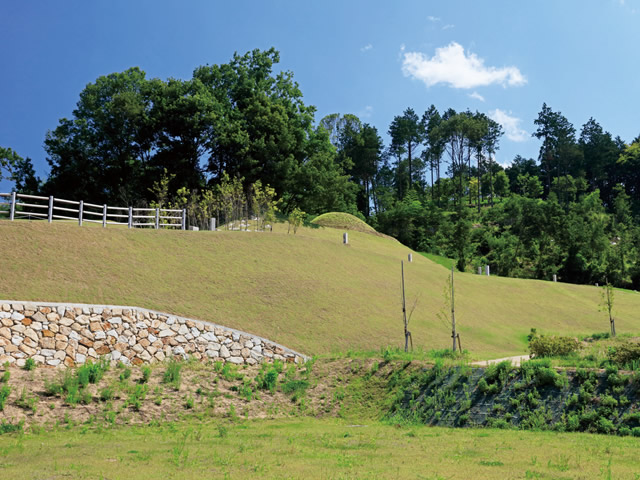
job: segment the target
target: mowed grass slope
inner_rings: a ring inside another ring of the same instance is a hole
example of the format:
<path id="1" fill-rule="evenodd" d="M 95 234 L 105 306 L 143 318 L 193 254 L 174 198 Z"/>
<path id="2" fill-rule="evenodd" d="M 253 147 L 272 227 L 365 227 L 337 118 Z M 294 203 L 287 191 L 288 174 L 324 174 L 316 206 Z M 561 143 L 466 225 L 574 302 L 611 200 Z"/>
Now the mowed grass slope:
<path id="1" fill-rule="evenodd" d="M 349 233 L 350 246 L 342 245 L 342 231 L 329 228 L 301 228 L 296 235 L 286 235 L 286 225 L 276 225 L 273 233 L 164 231 L 85 227 L 70 224 L 0 221 L 0 299 L 134 305 L 207 320 L 260 335 L 311 355 L 356 349 L 372 349 L 403 344 L 400 275 L 400 261 L 411 251 L 394 240 L 355 231 Z M 585 334 L 608 330 L 608 317 L 597 309 L 601 291 L 594 287 L 456 273 L 456 316 L 463 346 L 477 359 L 524 353 L 527 334 L 532 326 L 542 333 Z M 450 327 L 435 315 L 444 307 L 443 292 L 449 273 L 440 266 L 417 254 L 405 266 L 408 309 L 418 300 L 410 325 L 415 346 L 427 349 L 450 346 Z M 618 333 L 640 332 L 640 294 L 616 290 L 615 307 Z"/>

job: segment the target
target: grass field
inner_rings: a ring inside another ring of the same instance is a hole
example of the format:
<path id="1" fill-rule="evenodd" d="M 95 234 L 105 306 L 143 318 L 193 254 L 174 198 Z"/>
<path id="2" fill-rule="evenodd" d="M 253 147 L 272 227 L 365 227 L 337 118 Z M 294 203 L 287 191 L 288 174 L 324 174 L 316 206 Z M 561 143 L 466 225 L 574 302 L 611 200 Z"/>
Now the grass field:
<path id="1" fill-rule="evenodd" d="M 200 479 L 266 478 L 281 479 L 325 478 L 330 479 L 553 479 L 640 479 L 640 464 L 638 460 L 638 440 L 630 437 L 611 437 L 587 434 L 567 434 L 484 429 L 449 429 L 430 427 L 399 427 L 376 422 L 357 424 L 342 420 L 305 418 L 300 419 L 258 420 L 229 422 L 205 420 L 153 426 L 104 429 L 82 428 L 60 429 L 33 435 L 0 435 L 0 472 L 3 478 L 136 479 L 161 478 Z"/>
<path id="2" fill-rule="evenodd" d="M 130 230 L 123 228 L 78 227 L 72 224 L 0 221 L 0 297 L 10 299 L 134 305 L 211 321 L 260 335 L 311 355 L 360 349 L 377 350 L 387 345 L 400 346 L 403 341 L 400 277 L 400 263 L 411 251 L 394 240 L 351 230 L 349 246 L 342 245 L 342 231 L 330 228 L 301 228 L 296 235 L 286 235 L 286 225 L 276 224 L 273 233 Z M 464 348 L 476 359 L 493 358 L 526 352 L 526 335 L 533 326 L 541 333 L 584 335 L 608 330 L 608 318 L 598 310 L 600 291 L 595 287 L 458 273 L 456 277 L 456 316 Z M 435 315 L 444 308 L 443 292 L 449 273 L 443 267 L 416 253 L 412 264 L 405 262 L 408 307 L 417 302 L 410 324 L 414 345 L 427 349 L 449 347 L 449 326 Z M 616 327 L 620 333 L 639 333 L 640 294 L 617 290 L 615 301 Z"/>

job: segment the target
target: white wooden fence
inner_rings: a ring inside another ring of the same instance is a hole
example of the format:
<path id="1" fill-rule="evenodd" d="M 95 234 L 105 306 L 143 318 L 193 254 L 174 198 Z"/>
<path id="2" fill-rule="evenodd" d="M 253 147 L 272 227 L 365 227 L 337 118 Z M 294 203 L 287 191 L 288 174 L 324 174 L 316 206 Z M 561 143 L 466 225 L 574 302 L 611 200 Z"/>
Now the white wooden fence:
<path id="1" fill-rule="evenodd" d="M 102 224 L 102 226 L 115 225 L 133 227 L 175 228 L 186 229 L 186 210 L 155 208 L 116 207 L 62 199 L 58 198 L 13 193 L 0 193 L 0 203 L 8 204 L 8 210 L 0 209 L 0 219 L 7 215 L 12 222 L 16 218 L 39 219 L 45 219 L 50 223 L 54 220 L 77 221 L 81 227 L 84 222 Z"/>

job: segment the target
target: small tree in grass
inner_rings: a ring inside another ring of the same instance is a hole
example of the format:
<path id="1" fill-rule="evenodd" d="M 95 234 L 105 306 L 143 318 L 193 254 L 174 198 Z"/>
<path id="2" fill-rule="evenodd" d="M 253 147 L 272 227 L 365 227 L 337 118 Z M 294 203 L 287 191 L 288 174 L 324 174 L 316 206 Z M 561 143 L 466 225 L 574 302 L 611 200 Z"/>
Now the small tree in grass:
<path id="1" fill-rule="evenodd" d="M 601 300 L 600 309 L 608 314 L 610 323 L 610 328 L 611 336 L 614 337 L 616 336 L 615 324 L 615 320 L 613 316 L 614 297 L 614 293 L 612 285 L 608 281 L 608 279 L 605 279 L 605 283 L 602 288 L 601 293 Z"/>
<path id="2" fill-rule="evenodd" d="M 296 207 L 289 215 L 288 220 L 289 225 L 288 230 L 288 234 L 292 229 L 295 235 L 297 230 L 300 225 L 301 225 L 306 214 L 305 212 Z"/>

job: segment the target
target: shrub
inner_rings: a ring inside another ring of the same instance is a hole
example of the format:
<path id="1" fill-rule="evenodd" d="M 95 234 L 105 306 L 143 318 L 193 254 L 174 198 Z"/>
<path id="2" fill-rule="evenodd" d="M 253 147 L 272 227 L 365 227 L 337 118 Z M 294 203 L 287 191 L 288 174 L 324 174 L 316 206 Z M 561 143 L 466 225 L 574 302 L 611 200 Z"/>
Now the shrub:
<path id="1" fill-rule="evenodd" d="M 181 363 L 173 359 L 168 362 L 167 369 L 163 376 L 163 383 L 167 383 L 173 385 L 176 390 L 179 389 L 181 380 Z"/>
<path id="2" fill-rule="evenodd" d="M 7 422 L 4 421 L 0 422 L 0 435 L 8 433 L 21 433 L 23 430 L 23 426 L 24 422 L 22 421 L 16 424 L 14 424 Z"/>
<path id="3" fill-rule="evenodd" d="M 11 388 L 7 385 L 3 385 L 0 389 L 0 411 L 3 411 L 5 403 L 9 396 L 11 392 Z"/>
<path id="4" fill-rule="evenodd" d="M 98 383 L 103 376 L 108 367 L 107 363 L 103 361 L 102 362 L 94 363 L 90 360 L 89 361 L 77 369 L 77 375 L 79 384 L 83 387 L 86 387 L 89 383 L 94 384 Z"/>
<path id="5" fill-rule="evenodd" d="M 127 367 L 120 373 L 119 377 L 120 381 L 124 381 L 130 378 L 132 373 L 131 369 Z"/>
<path id="6" fill-rule="evenodd" d="M 36 362 L 31 358 L 27 358 L 23 367 L 23 369 L 27 371 L 31 371 L 35 369 L 36 367 Z"/>
<path id="7" fill-rule="evenodd" d="M 149 366 L 146 366 L 142 367 L 142 376 L 140 380 L 141 383 L 147 383 L 149 380 L 151 376 L 151 369 Z"/>
<path id="8" fill-rule="evenodd" d="M 112 399 L 114 395 L 114 391 L 112 387 L 106 387 L 100 390 L 100 400 L 105 402 L 110 400 Z"/>
<path id="9" fill-rule="evenodd" d="M 309 382 L 306 380 L 290 380 L 285 383 L 283 383 L 281 389 L 283 393 L 288 394 L 292 394 L 293 401 L 296 401 L 304 395 L 309 386 Z"/>
<path id="10" fill-rule="evenodd" d="M 8 383 L 8 382 L 10 378 L 10 371 L 6 370 L 0 378 L 0 383 Z"/>
<path id="11" fill-rule="evenodd" d="M 632 342 L 625 342 L 610 348 L 607 354 L 607 357 L 609 361 L 621 367 L 623 367 L 637 363 L 640 358 L 640 344 Z"/>
<path id="12" fill-rule="evenodd" d="M 535 357 L 565 356 L 578 351 L 581 347 L 580 342 L 575 338 L 559 336 L 534 336 L 529 343 L 530 354 Z"/>
<path id="13" fill-rule="evenodd" d="M 636 437 L 640 437 L 640 427 L 635 427 L 631 429 L 632 436 Z"/>
<path id="14" fill-rule="evenodd" d="M 126 403 L 136 411 L 140 410 L 142 406 L 142 403 L 146 397 L 148 389 L 148 385 L 143 385 L 137 384 L 132 387 L 129 393 L 129 396 Z"/>

